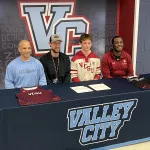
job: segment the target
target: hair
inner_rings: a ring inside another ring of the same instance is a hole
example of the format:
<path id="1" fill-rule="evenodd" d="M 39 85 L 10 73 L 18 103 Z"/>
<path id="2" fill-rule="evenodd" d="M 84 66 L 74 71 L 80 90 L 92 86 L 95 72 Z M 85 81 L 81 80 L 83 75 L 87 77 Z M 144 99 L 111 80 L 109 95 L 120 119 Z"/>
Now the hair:
<path id="1" fill-rule="evenodd" d="M 112 44 L 114 44 L 114 39 L 117 38 L 121 38 L 121 36 L 114 36 L 112 39 Z"/>
<path id="2" fill-rule="evenodd" d="M 79 39 L 80 44 L 81 43 L 86 40 L 89 39 L 87 40 L 91 40 L 92 43 L 92 38 L 90 34 L 82 34 Z"/>

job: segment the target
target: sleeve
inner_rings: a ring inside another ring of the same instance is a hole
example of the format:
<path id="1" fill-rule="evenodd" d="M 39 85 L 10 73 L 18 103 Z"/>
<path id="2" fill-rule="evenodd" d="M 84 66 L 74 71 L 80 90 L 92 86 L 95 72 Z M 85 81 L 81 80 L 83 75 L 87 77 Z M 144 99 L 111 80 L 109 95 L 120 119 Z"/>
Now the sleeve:
<path id="1" fill-rule="evenodd" d="M 128 72 L 127 76 L 133 76 L 134 74 L 132 62 L 130 54 L 128 59 L 129 63 L 128 61 L 128 67 L 127 72 Z"/>
<path id="2" fill-rule="evenodd" d="M 44 70 L 46 78 L 47 83 L 48 85 L 51 84 L 51 81 L 48 77 L 45 65 L 45 62 L 43 58 L 41 56 L 40 61 L 42 63 Z"/>
<path id="3" fill-rule="evenodd" d="M 13 70 L 13 66 L 8 65 L 6 69 L 5 80 L 5 88 L 7 89 L 11 89 L 15 88 L 14 83 L 14 79 Z"/>
<path id="4" fill-rule="evenodd" d="M 71 78 L 73 82 L 80 82 L 79 78 L 78 77 L 78 72 L 76 64 L 76 61 L 73 61 L 72 59 L 71 64 L 71 73 L 70 71 L 71 75 Z"/>
<path id="5" fill-rule="evenodd" d="M 42 85 L 47 85 L 46 78 L 43 66 L 39 61 L 39 67 L 40 67 L 39 71 L 40 75 L 39 81 L 39 85 L 44 86 Z"/>
<path id="6" fill-rule="evenodd" d="M 110 74 L 110 70 L 108 62 L 106 56 L 105 58 L 105 54 L 102 59 L 102 65 L 101 66 L 103 78 L 113 78 Z"/>
<path id="7" fill-rule="evenodd" d="M 101 73 L 100 62 L 100 58 L 98 58 L 96 68 L 96 73 L 94 79 L 95 80 L 101 79 L 100 78 Z"/>
<path id="8" fill-rule="evenodd" d="M 66 71 L 65 75 L 64 82 L 70 82 L 70 77 L 71 79 L 70 74 L 70 60 L 68 56 L 66 59 Z"/>

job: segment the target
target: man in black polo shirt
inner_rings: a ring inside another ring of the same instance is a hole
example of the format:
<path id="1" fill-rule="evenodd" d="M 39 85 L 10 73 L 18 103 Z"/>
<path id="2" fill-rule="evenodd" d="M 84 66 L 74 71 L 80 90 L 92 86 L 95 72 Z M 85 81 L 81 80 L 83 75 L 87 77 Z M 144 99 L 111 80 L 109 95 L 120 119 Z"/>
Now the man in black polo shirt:
<path id="1" fill-rule="evenodd" d="M 60 51 L 61 43 L 62 41 L 60 36 L 56 34 L 55 34 L 50 37 L 49 44 L 51 48 L 49 52 L 41 57 L 40 60 L 43 65 L 47 81 L 47 84 L 51 84 L 52 83 L 56 84 L 59 83 L 70 82 L 70 61 L 69 57 L 65 54 L 61 52 Z"/>

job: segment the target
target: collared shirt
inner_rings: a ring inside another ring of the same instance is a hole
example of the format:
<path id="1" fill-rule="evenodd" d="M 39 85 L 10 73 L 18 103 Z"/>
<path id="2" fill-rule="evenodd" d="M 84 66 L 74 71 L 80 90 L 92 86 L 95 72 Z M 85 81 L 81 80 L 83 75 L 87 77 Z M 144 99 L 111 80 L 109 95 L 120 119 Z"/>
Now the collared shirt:
<path id="1" fill-rule="evenodd" d="M 101 78 L 100 77 L 101 72 L 100 67 L 100 59 L 97 55 L 92 52 L 87 56 L 84 55 L 82 51 L 78 51 L 80 52 L 77 52 L 74 56 L 71 61 L 71 78 L 73 82 L 87 81 L 97 79 Z"/>

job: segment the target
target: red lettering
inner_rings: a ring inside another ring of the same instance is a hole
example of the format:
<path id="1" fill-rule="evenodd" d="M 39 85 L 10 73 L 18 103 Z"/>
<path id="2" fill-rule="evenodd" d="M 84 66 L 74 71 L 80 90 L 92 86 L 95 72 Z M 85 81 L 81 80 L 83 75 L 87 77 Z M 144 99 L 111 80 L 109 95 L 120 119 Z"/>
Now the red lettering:
<path id="1" fill-rule="evenodd" d="M 83 67 L 83 62 L 82 62 L 78 64 L 81 66 L 79 67 Z"/>

